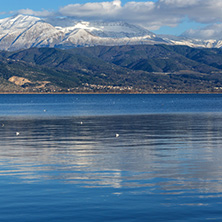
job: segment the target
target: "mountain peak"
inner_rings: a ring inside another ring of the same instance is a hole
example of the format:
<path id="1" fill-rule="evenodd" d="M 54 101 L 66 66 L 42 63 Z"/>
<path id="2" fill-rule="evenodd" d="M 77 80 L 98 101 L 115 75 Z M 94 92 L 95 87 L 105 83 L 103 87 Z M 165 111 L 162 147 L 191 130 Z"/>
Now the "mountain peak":
<path id="1" fill-rule="evenodd" d="M 17 14 L 9 18 L 13 18 L 17 20 L 41 20 L 41 19 L 35 16 L 23 14 Z"/>
<path id="2" fill-rule="evenodd" d="M 186 38 L 163 37 L 159 36 L 140 26 L 121 21 L 114 22 L 100 21 L 77 21 L 70 18 L 64 17 L 51 18 L 43 19 L 33 16 L 21 14 L 18 14 L 14 16 L 0 20 L 0 50 L 15 50 L 33 47 L 58 47 L 63 48 L 81 46 L 111 45 L 144 44 L 160 44 L 183 45 L 187 45 L 195 47 L 221 47 L 221 42 L 216 40 L 212 45 L 212 42 Z"/>
<path id="3" fill-rule="evenodd" d="M 28 26 L 32 25 L 38 21 L 39 21 L 42 19 L 32 16 L 20 14 L 18 14 L 16 15 L 8 18 L 2 19 L 0 21 L 0 28 L 6 30 L 11 30 L 25 28 L 30 27 Z"/>

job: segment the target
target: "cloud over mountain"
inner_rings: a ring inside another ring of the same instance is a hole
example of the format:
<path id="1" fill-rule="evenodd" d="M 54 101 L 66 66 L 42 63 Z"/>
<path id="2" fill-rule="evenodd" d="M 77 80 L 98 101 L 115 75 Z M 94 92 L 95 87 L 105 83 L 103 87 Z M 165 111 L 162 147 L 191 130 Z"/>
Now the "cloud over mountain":
<path id="1" fill-rule="evenodd" d="M 112 2 L 103 2 L 80 4 L 71 4 L 66 6 L 59 9 L 59 13 L 64 16 L 69 16 L 77 18 L 116 20 L 122 20 L 130 22 L 136 24 L 141 24 L 146 27 L 150 29 L 157 29 L 162 26 L 176 26 L 186 18 L 190 19 L 189 20 L 201 23 L 210 23 L 221 22 L 222 20 L 221 7 L 222 9 L 222 0 L 178 0 L 160 0 L 156 2 L 149 1 L 143 2 L 129 2 L 124 5 L 123 6 L 120 0 L 115 0 Z"/>
<path id="2" fill-rule="evenodd" d="M 94 20 L 117 21 L 125 21 L 134 24 L 139 24 L 151 30 L 156 30 L 163 26 L 167 26 L 174 27 L 186 20 L 192 21 L 205 24 L 214 24 L 222 22 L 222 15 L 221 11 L 222 5 L 222 0 L 159 0 L 155 2 L 151 1 L 145 1 L 141 2 L 131 1 L 125 4 L 122 3 L 121 0 L 113 0 L 115 1 L 94 2 L 90 2 L 82 4 L 70 4 L 60 8 L 58 11 L 51 12 L 46 10 L 40 11 L 34 11 L 31 9 L 22 9 L 16 12 L 19 13 L 44 17 L 65 16 L 81 20 Z"/>
<path id="3" fill-rule="evenodd" d="M 35 11 L 31 9 L 20 9 L 22 10 L 18 10 L 16 13 L 20 14 L 31 15 L 40 17 L 44 17 L 53 16 L 55 15 L 54 12 L 51 12 L 47 10 L 37 11 Z"/>
<path id="4" fill-rule="evenodd" d="M 210 39 L 221 40 L 222 38 L 222 24 L 214 24 L 203 28 L 195 30 L 193 29 L 188 30 L 182 34 L 182 36 L 190 38 L 199 39 Z"/>
<path id="5" fill-rule="evenodd" d="M 105 18 L 112 18 L 115 16 L 119 16 L 121 9 L 122 9 L 120 0 L 115 0 L 112 2 L 100 2 L 96 3 L 76 4 L 71 4 L 64 7 L 59 10 L 59 12 L 63 15 L 68 16 L 72 16 L 76 17 L 85 18 L 100 19 L 105 16 Z"/>

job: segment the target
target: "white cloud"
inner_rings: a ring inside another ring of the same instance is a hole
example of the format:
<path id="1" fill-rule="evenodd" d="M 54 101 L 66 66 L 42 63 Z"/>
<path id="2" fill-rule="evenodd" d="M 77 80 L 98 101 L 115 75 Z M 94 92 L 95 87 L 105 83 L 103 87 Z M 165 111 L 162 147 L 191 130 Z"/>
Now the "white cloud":
<path id="1" fill-rule="evenodd" d="M 59 10 L 59 11 L 62 15 L 69 16 L 84 18 L 92 18 L 97 19 L 108 18 L 112 18 L 115 16 L 119 16 L 119 11 L 121 8 L 121 1 L 119 0 L 115 0 L 112 2 L 100 2 L 96 3 L 76 4 L 71 4 L 64 7 Z"/>
<path id="2" fill-rule="evenodd" d="M 42 17 L 46 17 L 51 16 L 55 13 L 46 10 L 40 11 L 34 11 L 30 9 L 20 9 L 22 10 L 18 10 L 17 13 L 21 14 L 32 15 Z"/>
<path id="3" fill-rule="evenodd" d="M 163 21 L 158 9 L 156 3 L 150 1 L 144 2 L 129 2 L 122 6 L 121 0 L 115 0 L 111 2 L 99 2 L 95 3 L 77 4 L 71 4 L 59 9 L 59 13 L 64 16 L 68 16 L 81 19 L 106 20 L 111 20 L 113 21 L 118 20 L 127 21 L 135 24 L 139 24 L 147 27 L 152 29 L 157 28 L 164 24 L 172 26 L 179 22 L 178 18 L 173 18 L 172 16 L 168 16 L 171 18 L 165 18 Z"/>
<path id="4" fill-rule="evenodd" d="M 222 37 L 222 24 L 213 24 L 201 29 L 196 29 L 198 30 L 191 29 L 182 34 L 182 36 L 189 37 L 189 38 L 204 39 L 215 39 L 220 40 Z"/>
<path id="5" fill-rule="evenodd" d="M 198 5 L 200 2 L 200 0 L 185 0 L 187 1 L 183 0 L 159 0 L 158 4 L 161 5 L 166 5 L 167 7 L 180 8 L 188 7 Z"/>
<path id="6" fill-rule="evenodd" d="M 30 9 L 22 9 L 17 12 L 19 13 L 33 15 L 42 17 L 53 16 L 57 16 L 57 15 L 70 17 L 82 20 L 92 20 L 125 21 L 130 23 L 137 24 L 141 25 L 151 30 L 156 30 L 163 26 L 175 27 L 186 19 L 196 22 L 206 24 L 222 23 L 222 0 L 159 0 L 155 2 L 151 1 L 140 2 L 132 1 L 125 4 L 122 4 L 121 0 L 113 0 L 115 1 L 94 2 L 90 2 L 83 4 L 70 4 L 63 7 L 58 10 L 58 12 L 51 12 L 46 10 L 40 11 L 34 11 Z"/>
<path id="7" fill-rule="evenodd" d="M 210 23 L 215 22 L 222 21 L 222 15 L 221 11 L 222 5 L 222 0 L 189 0 L 185 1 L 179 0 L 161 0 L 158 2 L 162 2 L 162 9 L 165 6 L 169 13 L 173 13 L 177 16 L 186 16 L 191 20 L 196 22 L 205 23 Z M 169 4 L 169 1 L 175 3 L 173 4 Z"/>
<path id="8" fill-rule="evenodd" d="M 59 12 L 61 15 L 84 19 L 88 19 L 115 20 L 122 20 L 130 22 L 136 24 L 140 24 L 148 28 L 153 29 L 157 29 L 162 26 L 170 26 L 174 27 L 184 20 L 185 18 L 189 18 L 190 20 L 202 23 L 209 23 L 218 22 L 222 21 L 222 15 L 221 11 L 222 5 L 222 0 L 160 0 L 156 2 L 149 1 L 143 2 L 129 2 L 124 5 L 122 5 L 120 0 L 115 0 L 111 2 L 103 2 L 80 4 L 71 4 L 59 9 Z"/>

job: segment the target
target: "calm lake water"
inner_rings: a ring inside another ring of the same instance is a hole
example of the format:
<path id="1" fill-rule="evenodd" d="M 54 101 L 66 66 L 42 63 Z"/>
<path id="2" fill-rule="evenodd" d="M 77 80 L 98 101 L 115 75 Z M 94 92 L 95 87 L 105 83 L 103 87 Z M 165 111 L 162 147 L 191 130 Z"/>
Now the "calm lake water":
<path id="1" fill-rule="evenodd" d="M 0 221 L 32 222 L 71 221 L 164 221 L 222 221 L 222 95 L 0 95 Z"/>

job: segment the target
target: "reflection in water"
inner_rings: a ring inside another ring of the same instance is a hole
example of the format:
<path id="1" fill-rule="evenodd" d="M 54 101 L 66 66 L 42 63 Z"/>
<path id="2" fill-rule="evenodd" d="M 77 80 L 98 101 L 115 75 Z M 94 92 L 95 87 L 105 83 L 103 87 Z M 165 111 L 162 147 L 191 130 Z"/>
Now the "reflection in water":
<path id="1" fill-rule="evenodd" d="M 29 221 L 96 221 L 197 221 L 212 220 L 221 221 L 222 187 L 222 166 L 221 162 L 222 126 L 222 114 L 189 114 L 165 114 L 125 116 L 76 117 L 50 118 L 17 118 L 9 117 L 0 119 L 0 221 L 16 221 L 20 222 Z"/>
<path id="2" fill-rule="evenodd" d="M 153 192 L 153 190 L 162 190 L 162 192 L 185 192 L 185 191 L 206 193 L 213 192 L 222 192 L 222 168 L 221 161 L 222 127 L 221 122 L 222 116 L 214 114 L 189 115 L 179 114 L 169 115 L 119 116 L 107 117 L 84 117 L 41 119 L 1 119 L 0 140 L 0 177 L 13 176 L 22 183 L 38 182 L 44 180 L 55 180 L 64 183 L 71 183 L 86 187 L 94 187 L 101 186 L 117 188 L 130 188 L 143 187 L 142 192 Z M 16 132 L 21 133 L 16 136 Z M 116 137 L 117 132 L 120 136 Z"/>

